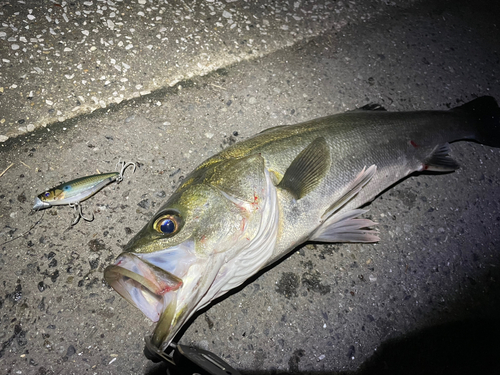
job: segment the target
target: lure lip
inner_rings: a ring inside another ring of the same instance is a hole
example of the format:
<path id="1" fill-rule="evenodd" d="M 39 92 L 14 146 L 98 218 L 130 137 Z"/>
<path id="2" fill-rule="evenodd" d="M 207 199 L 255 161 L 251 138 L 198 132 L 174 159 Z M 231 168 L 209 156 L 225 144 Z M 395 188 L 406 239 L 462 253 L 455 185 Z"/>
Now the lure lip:
<path id="1" fill-rule="evenodd" d="M 32 210 L 37 211 L 42 209 L 51 207 L 51 204 L 46 202 L 43 202 L 39 197 L 35 197 L 35 202 L 33 207 Z"/>

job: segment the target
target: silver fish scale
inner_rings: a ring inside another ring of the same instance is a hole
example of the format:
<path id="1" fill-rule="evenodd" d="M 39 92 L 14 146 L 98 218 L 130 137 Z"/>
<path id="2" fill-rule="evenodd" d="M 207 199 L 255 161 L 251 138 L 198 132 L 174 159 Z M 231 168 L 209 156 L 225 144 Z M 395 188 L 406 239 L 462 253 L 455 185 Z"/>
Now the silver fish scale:
<path id="1" fill-rule="evenodd" d="M 266 161 L 266 167 L 282 177 L 296 156 L 318 137 L 324 137 L 330 149 L 331 167 L 324 179 L 317 188 L 308 195 L 291 205 L 289 201 L 290 197 L 280 194 L 280 206 L 282 210 L 282 232 L 274 253 L 277 257 L 306 240 L 308 235 L 321 223 L 320 218 L 330 206 L 336 202 L 356 176 L 366 167 L 376 165 L 377 171 L 371 181 L 338 212 L 344 212 L 361 206 L 372 200 L 382 191 L 409 174 L 422 169 L 423 162 L 437 146 L 459 139 L 474 138 L 474 129 L 471 122 L 465 117 L 450 111 L 431 111 L 399 113 L 395 112 L 384 112 L 354 111 L 327 117 L 296 125 L 273 128 L 234 146 L 233 150 L 226 150 L 220 154 L 223 158 L 240 154 L 260 153 Z"/>

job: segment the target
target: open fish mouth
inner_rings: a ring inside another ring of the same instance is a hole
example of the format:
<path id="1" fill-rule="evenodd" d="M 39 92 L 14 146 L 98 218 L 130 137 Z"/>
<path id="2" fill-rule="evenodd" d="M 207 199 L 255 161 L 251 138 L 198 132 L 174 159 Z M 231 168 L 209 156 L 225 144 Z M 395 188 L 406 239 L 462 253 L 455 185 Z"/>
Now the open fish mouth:
<path id="1" fill-rule="evenodd" d="M 169 343 L 179 328 L 179 310 L 184 304 L 185 295 L 189 295 L 197 281 L 190 276 L 191 269 L 197 257 L 193 254 L 193 244 L 190 240 L 184 243 L 161 251 L 149 253 L 133 252 L 128 251 L 119 255 L 113 265 L 108 266 L 104 272 L 104 277 L 110 286 L 131 304 L 141 310 L 144 315 L 157 324 L 152 337 L 152 343 L 158 348 L 165 342 Z"/>
<path id="2" fill-rule="evenodd" d="M 109 285 L 113 287 L 118 293 L 130 303 L 138 308 L 150 319 L 155 322 L 159 321 L 162 314 L 172 302 L 175 299 L 177 290 L 183 286 L 182 279 L 167 271 L 131 253 L 123 253 L 117 259 L 114 265 L 108 266 L 104 272 L 104 276 Z"/>

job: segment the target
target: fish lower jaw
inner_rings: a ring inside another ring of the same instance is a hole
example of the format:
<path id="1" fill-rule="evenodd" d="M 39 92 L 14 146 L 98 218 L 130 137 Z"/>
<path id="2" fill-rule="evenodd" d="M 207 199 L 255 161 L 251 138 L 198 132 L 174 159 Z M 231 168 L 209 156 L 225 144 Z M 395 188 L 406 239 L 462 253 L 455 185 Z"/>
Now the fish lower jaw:
<path id="1" fill-rule="evenodd" d="M 178 289 L 182 287 L 182 280 L 172 274 L 144 261 L 132 254 L 123 253 L 119 256 L 115 264 L 107 267 L 104 273 L 105 278 L 109 285 L 115 289 L 118 293 L 130 303 L 136 307 L 151 320 L 155 322 L 159 320 L 164 311 L 177 297 Z"/>
<path id="2" fill-rule="evenodd" d="M 148 289 L 137 287 L 131 289 L 131 295 L 133 299 L 133 304 L 149 319 L 154 322 L 158 322 L 163 312 L 176 297 L 174 294 L 175 292 L 166 293 L 162 295 L 158 295 L 151 293 Z"/>

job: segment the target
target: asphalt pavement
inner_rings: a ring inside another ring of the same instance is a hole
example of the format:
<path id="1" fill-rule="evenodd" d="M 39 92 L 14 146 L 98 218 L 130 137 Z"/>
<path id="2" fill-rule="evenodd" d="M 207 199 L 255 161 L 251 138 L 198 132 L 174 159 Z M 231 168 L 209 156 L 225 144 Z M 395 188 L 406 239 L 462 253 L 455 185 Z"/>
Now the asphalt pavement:
<path id="1" fill-rule="evenodd" d="M 452 108 L 484 94 L 500 99 L 500 37 L 497 6 L 483 0 L 473 4 L 369 1 L 343 2 L 312 1 L 280 2 L 207 1 L 203 2 L 109 1 L 68 2 L 1 2 L 0 15 L 0 271 L 0 373 L 11 374 L 162 374 L 166 369 L 143 357 L 144 336 L 151 333 L 154 325 L 106 284 L 102 273 L 192 169 L 214 153 L 269 127 L 296 123 L 377 102 L 392 111 Z M 453 173 L 412 175 L 371 202 L 368 216 L 379 223 L 381 241 L 376 244 L 308 244 L 194 317 L 178 342 L 210 350 L 246 374 L 304 373 L 311 374 L 416 374 L 497 373 L 500 298 L 500 149 L 469 142 L 452 143 L 452 154 L 462 167 Z M 35 195 L 62 182 L 101 172 L 116 171 L 118 161 L 135 161 L 137 171 L 127 170 L 123 183 L 110 185 L 83 204 L 84 214 L 94 213 L 95 220 L 71 225 L 74 213 L 69 207 L 53 208 L 30 215 Z"/>
<path id="2" fill-rule="evenodd" d="M 392 3 L 363 1 L 358 2 L 306 1 L 287 2 L 216 0 L 199 1 L 105 0 L 67 2 L 26 0 L 1 3 L 0 18 L 0 109 L 0 142 L 51 124 L 64 121 L 146 95 L 195 76 L 201 76 L 244 60 L 254 59 L 319 35 L 332 29 L 340 30 L 350 22 L 361 22 L 394 7 Z M 409 6 L 414 1 L 406 0 L 401 2 L 401 6 Z"/>

